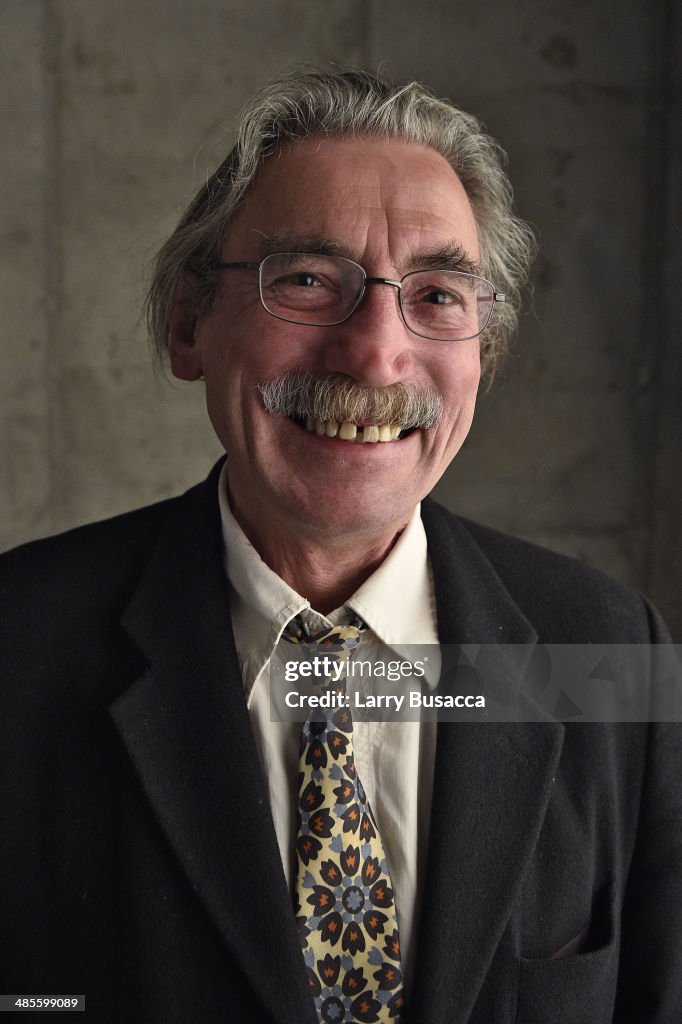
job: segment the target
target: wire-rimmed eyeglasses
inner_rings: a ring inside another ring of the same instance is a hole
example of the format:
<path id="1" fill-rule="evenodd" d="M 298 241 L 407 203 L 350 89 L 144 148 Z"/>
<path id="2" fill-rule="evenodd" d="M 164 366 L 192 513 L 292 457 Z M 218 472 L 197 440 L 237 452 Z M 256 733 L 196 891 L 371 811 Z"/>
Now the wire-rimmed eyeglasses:
<path id="1" fill-rule="evenodd" d="M 368 276 L 362 266 L 345 257 L 312 253 L 283 252 L 270 254 L 260 262 L 221 262 L 216 264 L 217 269 L 258 271 L 260 298 L 265 311 L 283 321 L 312 326 L 331 326 L 341 324 L 351 317 L 363 299 L 368 284 L 383 284 L 397 288 L 400 313 L 407 328 L 419 337 L 441 341 L 464 341 L 479 336 L 489 324 L 495 303 L 505 302 L 505 296 L 495 290 L 491 282 L 473 274 L 447 269 L 417 270 L 406 274 L 399 280 Z"/>

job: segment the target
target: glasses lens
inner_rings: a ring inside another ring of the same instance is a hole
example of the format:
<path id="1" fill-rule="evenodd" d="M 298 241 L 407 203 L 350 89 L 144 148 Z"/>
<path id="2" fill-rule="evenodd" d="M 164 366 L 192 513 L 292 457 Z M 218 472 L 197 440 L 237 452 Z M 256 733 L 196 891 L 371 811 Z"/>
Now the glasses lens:
<path id="1" fill-rule="evenodd" d="M 343 321 L 352 311 L 363 288 L 364 276 L 362 269 L 351 261 L 339 257 L 300 253 L 277 253 L 267 257 L 261 265 L 260 285 L 262 302 L 269 313 L 286 320 L 312 325 L 331 325 Z"/>
<path id="2" fill-rule="evenodd" d="M 404 277 L 401 299 L 404 318 L 409 328 L 421 336 L 438 340 L 463 340 L 477 336 L 486 326 L 490 317 L 494 300 L 494 289 L 488 280 L 468 274 L 451 271 L 437 270 L 415 272 Z"/>

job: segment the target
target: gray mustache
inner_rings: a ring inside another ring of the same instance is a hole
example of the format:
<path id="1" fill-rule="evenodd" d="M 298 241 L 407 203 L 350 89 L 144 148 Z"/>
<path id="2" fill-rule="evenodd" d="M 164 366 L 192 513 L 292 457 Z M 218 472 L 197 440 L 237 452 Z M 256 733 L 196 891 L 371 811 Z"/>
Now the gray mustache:
<path id="1" fill-rule="evenodd" d="M 411 383 L 397 383 L 378 388 L 364 386 L 342 374 L 314 375 L 306 370 L 293 370 L 278 378 L 258 386 L 267 412 L 302 419 L 310 418 L 324 420 L 348 421 L 357 424 L 398 424 L 404 429 L 435 427 L 442 417 L 443 403 L 439 394 L 428 386 Z"/>

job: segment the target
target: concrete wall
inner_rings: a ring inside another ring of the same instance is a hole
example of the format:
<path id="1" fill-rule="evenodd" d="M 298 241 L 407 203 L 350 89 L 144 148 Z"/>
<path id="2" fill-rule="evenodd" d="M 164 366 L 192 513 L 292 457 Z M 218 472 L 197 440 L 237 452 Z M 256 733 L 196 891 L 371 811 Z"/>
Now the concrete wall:
<path id="1" fill-rule="evenodd" d="M 460 512 L 574 554 L 651 593 L 682 639 L 680 455 L 682 371 L 678 339 L 680 169 L 679 28 L 671 0 L 562 0 L 474 3 L 469 0 L 425 0 L 417 5 L 387 0 L 162 0 L 4 0 L 0 8 L 0 116 L 2 120 L 0 227 L 8 256 L 0 287 L 2 307 L 2 434 L 0 545 L 4 547 L 175 493 L 204 475 L 219 450 L 204 415 L 200 386 L 183 387 L 153 374 L 139 317 L 145 263 L 172 226 L 181 207 L 229 145 L 232 115 L 257 84 L 288 63 L 308 59 L 385 65 L 396 76 L 414 75 L 479 115 L 507 149 L 520 212 L 538 227 L 543 250 L 535 274 L 535 300 L 504 378 L 482 403 L 472 436 L 439 488 L 440 498 Z"/>

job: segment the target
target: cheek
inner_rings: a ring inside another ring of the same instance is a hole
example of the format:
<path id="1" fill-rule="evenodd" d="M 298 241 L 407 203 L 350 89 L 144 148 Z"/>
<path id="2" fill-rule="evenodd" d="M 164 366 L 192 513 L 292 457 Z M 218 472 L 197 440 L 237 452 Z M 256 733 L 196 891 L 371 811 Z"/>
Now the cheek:
<path id="1" fill-rule="evenodd" d="M 311 366 L 316 348 L 316 337 L 314 329 L 291 324 L 268 317 L 264 322 L 261 316 L 238 323 L 236 330 L 223 331 L 219 352 L 213 352 L 213 362 L 215 370 L 222 375 L 229 386 L 238 380 L 245 392 L 301 366 Z"/>
<path id="2" fill-rule="evenodd" d="M 441 367 L 441 375 L 434 374 L 433 379 L 444 401 L 446 419 L 457 419 L 463 415 L 471 415 L 474 407 L 480 382 L 480 361 L 477 349 L 469 353 L 457 353 L 458 358 Z"/>
<path id="3" fill-rule="evenodd" d="M 303 359 L 293 357 L 290 349 L 280 343 L 282 339 L 269 337 L 262 332 L 242 329 L 238 331 L 223 332 L 218 340 L 215 336 L 206 350 L 205 371 L 206 400 L 211 421 L 224 443 L 229 443 L 232 448 L 254 444 L 272 431 L 276 421 L 265 413 L 258 386 L 303 363 Z"/>
<path id="4" fill-rule="evenodd" d="M 461 446 L 469 431 L 473 419 L 480 378 L 480 366 L 477 352 L 472 357 L 458 360 L 456 367 L 450 366 L 449 372 L 436 383 L 444 401 L 444 411 L 439 440 L 442 453 L 447 460 L 451 459 Z"/>
<path id="5" fill-rule="evenodd" d="M 249 391 L 249 382 L 258 381 L 260 372 L 258 363 L 263 351 L 251 332 L 224 330 L 213 330 L 205 340 L 203 359 L 207 396 L 212 402 L 225 401 L 241 403 L 240 395 Z"/>

